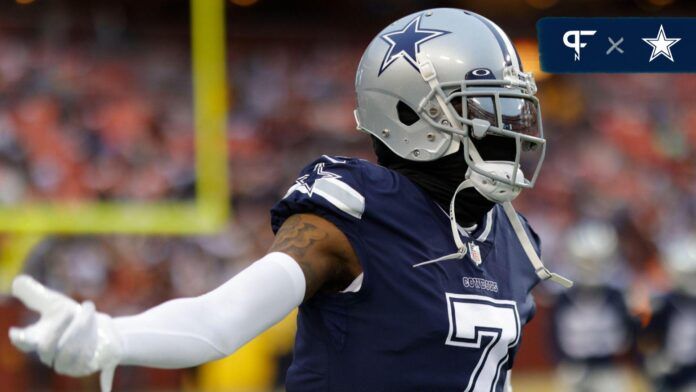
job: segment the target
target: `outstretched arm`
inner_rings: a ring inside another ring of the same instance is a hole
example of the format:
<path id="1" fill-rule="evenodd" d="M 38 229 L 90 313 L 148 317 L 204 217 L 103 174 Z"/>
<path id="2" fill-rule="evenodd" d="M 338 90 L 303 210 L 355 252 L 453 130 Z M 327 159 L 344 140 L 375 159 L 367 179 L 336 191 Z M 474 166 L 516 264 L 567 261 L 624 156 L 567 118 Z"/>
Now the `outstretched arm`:
<path id="1" fill-rule="evenodd" d="M 135 316 L 113 318 L 95 311 L 93 305 L 88 302 L 81 305 L 63 295 L 45 288 L 27 276 L 18 277 L 13 284 L 13 293 L 29 307 L 41 313 L 42 317 L 36 324 L 23 329 L 11 328 L 10 335 L 13 343 L 24 351 L 37 351 L 42 361 L 60 373 L 75 376 L 81 376 L 102 370 L 102 390 L 109 390 L 116 365 L 136 365 L 166 368 L 178 368 L 194 366 L 229 355 L 251 339 L 279 321 L 304 300 L 321 290 L 333 290 L 359 274 L 359 264 L 347 239 L 334 225 L 322 218 L 313 215 L 301 214 L 288 218 L 276 235 L 276 239 L 268 254 L 213 291 L 197 297 L 171 300 Z"/>

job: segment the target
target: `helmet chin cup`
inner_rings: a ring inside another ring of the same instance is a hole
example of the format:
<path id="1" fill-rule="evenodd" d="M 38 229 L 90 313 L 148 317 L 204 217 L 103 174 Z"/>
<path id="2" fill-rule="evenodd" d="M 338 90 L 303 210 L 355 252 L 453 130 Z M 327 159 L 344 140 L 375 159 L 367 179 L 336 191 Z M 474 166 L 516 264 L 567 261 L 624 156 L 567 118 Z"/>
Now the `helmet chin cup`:
<path id="1" fill-rule="evenodd" d="M 513 162 L 501 161 L 485 161 L 476 164 L 477 171 L 470 168 L 467 171 L 466 178 L 469 179 L 476 190 L 487 199 L 496 203 L 500 203 L 509 202 L 515 199 L 520 193 L 525 182 L 523 173 L 521 169 L 517 169 L 516 181 L 517 185 L 507 184 L 480 173 L 481 172 L 489 173 L 495 176 L 512 179 L 515 165 Z"/>

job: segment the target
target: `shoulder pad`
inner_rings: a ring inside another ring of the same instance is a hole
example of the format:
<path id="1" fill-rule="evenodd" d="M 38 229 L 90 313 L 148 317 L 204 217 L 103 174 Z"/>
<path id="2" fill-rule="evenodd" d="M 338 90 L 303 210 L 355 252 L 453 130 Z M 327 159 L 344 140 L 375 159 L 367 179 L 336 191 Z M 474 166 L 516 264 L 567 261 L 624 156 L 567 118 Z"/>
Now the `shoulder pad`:
<path id="1" fill-rule="evenodd" d="M 357 159 L 341 157 L 332 157 L 325 155 L 311 163 L 303 169 L 293 185 L 288 190 L 282 199 L 305 198 L 314 199 L 317 204 L 325 204 L 360 220 L 365 209 L 365 198 L 360 190 L 361 174 L 361 166 L 365 164 Z"/>

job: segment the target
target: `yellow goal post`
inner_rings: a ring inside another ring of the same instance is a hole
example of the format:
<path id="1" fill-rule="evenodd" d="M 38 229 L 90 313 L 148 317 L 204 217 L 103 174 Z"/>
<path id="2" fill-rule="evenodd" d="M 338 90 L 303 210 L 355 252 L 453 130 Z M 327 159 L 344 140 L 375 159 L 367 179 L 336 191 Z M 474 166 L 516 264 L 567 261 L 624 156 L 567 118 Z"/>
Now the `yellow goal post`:
<path id="1" fill-rule="evenodd" d="M 194 200 L 186 201 L 149 202 L 127 201 L 59 201 L 29 202 L 12 205 L 0 205 L 0 232 L 4 235 L 0 245 L 0 292 L 7 291 L 10 281 L 21 269 L 22 263 L 34 245 L 39 242 L 44 234 L 136 234 L 187 235 L 213 233 L 223 228 L 229 217 L 229 191 L 227 177 L 227 140 L 226 136 L 227 92 L 225 50 L 225 0 L 190 0 L 191 28 L 193 99 L 194 108 L 196 195 Z"/>

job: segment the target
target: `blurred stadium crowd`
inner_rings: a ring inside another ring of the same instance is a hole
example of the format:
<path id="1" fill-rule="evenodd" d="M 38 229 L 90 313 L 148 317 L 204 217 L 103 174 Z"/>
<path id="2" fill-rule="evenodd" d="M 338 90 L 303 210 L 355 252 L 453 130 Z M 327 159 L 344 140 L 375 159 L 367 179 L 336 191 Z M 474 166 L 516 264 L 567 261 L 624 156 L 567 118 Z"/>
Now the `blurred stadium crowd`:
<path id="1" fill-rule="evenodd" d="M 145 43 L 143 48 L 114 50 L 109 46 L 94 46 L 79 43 L 68 48 L 53 41 L 41 42 L 11 35 L 0 38 L 1 68 L 0 88 L 3 107 L 0 117 L 0 153 L 4 186 L 0 195 L 0 201 L 10 204 L 23 200 L 50 199 L 148 199 L 177 198 L 192 191 L 191 102 L 188 54 L 185 47 L 169 47 L 163 44 Z"/>
<path id="2" fill-rule="evenodd" d="M 189 48 L 185 33 L 176 40 L 156 36 L 129 38 L 107 21 L 97 27 L 96 40 L 67 36 L 65 22 L 59 18 L 30 34 L 10 29 L 0 33 L 0 203 L 10 205 L 29 200 L 151 200 L 191 198 L 194 194 L 193 129 Z M 235 214 L 226 231 L 213 237 L 170 238 L 121 236 L 79 237 L 54 237 L 40 244 L 27 263 L 27 271 L 75 299 L 93 299 L 101 311 L 117 315 L 133 313 L 173 297 L 197 295 L 211 289 L 264 253 L 272 238 L 268 210 L 293 182 L 296 171 L 319 154 L 338 154 L 373 159 L 368 138 L 355 130 L 352 112 L 354 105 L 353 76 L 359 57 L 367 42 L 351 43 L 261 41 L 238 39 L 229 44 L 229 64 L 231 107 L 228 123 L 232 201 Z M 676 235 L 696 228 L 696 102 L 691 98 L 696 88 L 696 75 L 603 75 L 561 76 L 543 75 L 538 84 L 549 151 L 536 189 L 524 193 L 516 203 L 541 235 L 545 259 L 556 269 L 574 274 L 567 260 L 565 234 L 580 221 L 591 219 L 606 221 L 618 232 L 618 263 L 605 282 L 624 291 L 632 318 L 647 325 L 651 314 L 650 299 L 672 289 L 661 265 L 661 249 Z M 231 385 L 247 388 L 269 388 L 282 382 L 282 372 L 276 371 L 275 361 L 287 361 L 291 331 L 279 346 L 276 340 L 254 354 L 272 360 L 257 377 L 234 374 L 235 366 L 174 372 L 128 369 L 116 381 L 121 388 L 201 388 Z M 0 344 L 0 379 L 17 388 L 49 388 L 73 390 L 95 383 L 63 379 L 15 352 L 4 339 Z M 529 349 L 549 325 L 548 309 L 556 293 L 544 286 L 538 295 L 540 311 L 526 339 L 517 362 L 523 369 L 526 358 L 543 370 L 555 361 L 554 352 Z M 14 302 L 0 300 L 1 325 L 26 323 L 31 317 Z M 638 367 L 637 355 L 625 360 Z"/>

